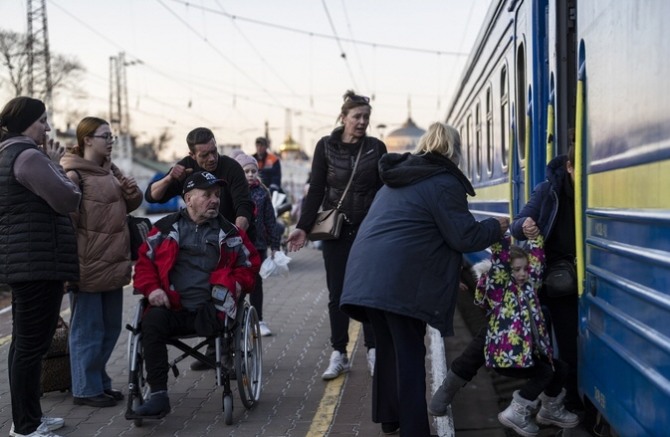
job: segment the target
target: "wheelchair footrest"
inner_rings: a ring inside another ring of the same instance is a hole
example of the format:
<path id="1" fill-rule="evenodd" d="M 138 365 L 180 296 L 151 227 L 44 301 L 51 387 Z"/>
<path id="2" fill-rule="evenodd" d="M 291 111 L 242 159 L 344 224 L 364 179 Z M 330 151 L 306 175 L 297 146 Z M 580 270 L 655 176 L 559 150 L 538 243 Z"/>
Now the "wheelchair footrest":
<path id="1" fill-rule="evenodd" d="M 131 410 L 127 410 L 125 414 L 125 419 L 128 420 L 135 420 L 140 419 L 145 420 L 143 419 L 152 420 L 159 420 L 165 417 L 168 413 L 169 412 L 164 412 L 160 414 L 156 415 L 140 415 Z"/>

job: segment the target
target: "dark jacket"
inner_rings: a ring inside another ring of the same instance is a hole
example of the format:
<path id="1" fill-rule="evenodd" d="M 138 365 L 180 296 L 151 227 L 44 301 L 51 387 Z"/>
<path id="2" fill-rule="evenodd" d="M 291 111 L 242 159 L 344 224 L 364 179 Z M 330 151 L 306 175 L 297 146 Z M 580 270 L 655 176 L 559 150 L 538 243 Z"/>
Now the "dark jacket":
<path id="1" fill-rule="evenodd" d="M 58 213 L 42 198 L 28 189 L 17 180 L 14 174 L 14 164 L 19 154 L 30 149 L 38 149 L 34 142 L 19 141 L 1 149 L 0 158 L 0 283 L 10 283 L 28 281 L 75 281 L 79 279 L 79 266 L 75 233 L 69 217 Z M 44 167 L 43 172 L 52 170 Z"/>
<path id="2" fill-rule="evenodd" d="M 380 189 L 368 214 L 361 226 L 348 258 L 343 293 L 340 301 L 342 310 L 357 320 L 366 321 L 365 307 L 373 308 L 419 319 L 431 325 L 445 335 L 453 335 L 453 319 L 463 252 L 482 250 L 500 239 L 500 224 L 493 217 L 478 223 L 468 209 L 467 194 L 474 195 L 473 187 L 456 165 L 442 155 L 390 154 L 384 155 L 379 164 L 381 176 L 385 186 Z"/>
<path id="3" fill-rule="evenodd" d="M 362 147 L 360 160 L 354 178 L 341 208 L 346 217 L 347 222 L 353 225 L 359 225 L 367 213 L 377 192 L 382 185 L 378 170 L 379 159 L 387 152 L 385 144 L 376 138 L 364 136 L 356 144 L 345 144 L 341 142 L 343 127 L 337 127 L 330 136 L 323 137 L 316 145 L 312 165 L 310 184 L 306 199 L 297 227 L 307 232 L 311 230 L 320 207 L 327 209 L 335 208 L 349 180 L 358 151 Z"/>
<path id="4" fill-rule="evenodd" d="M 510 228 L 513 237 L 519 240 L 526 240 L 522 227 L 524 221 L 529 217 L 535 221 L 545 239 L 545 247 L 547 264 L 551 265 L 557 259 L 574 259 L 575 253 L 574 196 L 574 190 L 569 174 L 566 169 L 567 155 L 560 155 L 551 160 L 547 166 L 547 179 L 536 186 L 529 200 L 512 222 Z"/>
<path id="5" fill-rule="evenodd" d="M 251 226 L 253 222 L 253 211 L 254 207 L 249 192 L 248 184 L 243 170 L 237 161 L 225 155 L 219 155 L 218 163 L 216 169 L 211 173 L 218 178 L 224 180 L 226 184 L 221 191 L 221 199 L 219 211 L 230 222 L 235 223 L 237 217 L 246 217 Z M 167 201 L 177 195 L 181 196 L 184 182 L 173 179 L 167 189 L 163 197 L 155 200 L 151 195 L 151 187 L 153 183 L 149 184 L 145 192 L 145 199 L 150 203 L 162 203 Z M 194 171 L 195 172 L 204 171 L 193 158 L 188 156 L 176 163 Z"/>

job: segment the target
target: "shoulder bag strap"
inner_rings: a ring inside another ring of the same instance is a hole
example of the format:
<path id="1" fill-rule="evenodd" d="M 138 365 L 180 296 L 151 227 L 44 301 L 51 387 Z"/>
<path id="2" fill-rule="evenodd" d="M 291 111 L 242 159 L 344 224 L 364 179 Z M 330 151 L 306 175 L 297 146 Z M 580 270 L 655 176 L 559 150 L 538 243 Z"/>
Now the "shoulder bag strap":
<path id="1" fill-rule="evenodd" d="M 343 193 L 335 209 L 339 210 L 348 191 L 353 180 L 359 161 L 365 142 L 362 142 L 361 146 L 360 146 L 354 166 L 351 175 Z"/>

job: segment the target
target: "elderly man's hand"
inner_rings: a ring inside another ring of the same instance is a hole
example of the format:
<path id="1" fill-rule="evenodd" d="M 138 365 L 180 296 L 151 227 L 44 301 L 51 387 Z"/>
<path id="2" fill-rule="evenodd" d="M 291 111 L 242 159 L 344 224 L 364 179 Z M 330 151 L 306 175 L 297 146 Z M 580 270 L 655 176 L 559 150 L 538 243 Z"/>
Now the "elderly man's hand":
<path id="1" fill-rule="evenodd" d="M 149 300 L 150 305 L 158 307 L 159 306 L 164 306 L 169 309 L 170 307 L 170 303 L 167 295 L 163 289 L 158 288 L 150 293 L 148 297 L 148 302 Z"/>

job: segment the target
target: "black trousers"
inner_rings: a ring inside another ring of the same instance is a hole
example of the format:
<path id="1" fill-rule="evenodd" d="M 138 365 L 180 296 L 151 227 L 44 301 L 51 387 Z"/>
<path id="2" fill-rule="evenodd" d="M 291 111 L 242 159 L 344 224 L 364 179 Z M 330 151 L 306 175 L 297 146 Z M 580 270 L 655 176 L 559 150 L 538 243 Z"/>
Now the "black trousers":
<path id="1" fill-rule="evenodd" d="M 426 351 L 424 340 L 427 325 L 422 321 L 413 318 L 379 310 L 368 308 L 367 312 L 376 340 L 376 364 L 373 380 L 372 407 L 372 421 L 376 423 L 400 422 L 400 437 L 430 437 L 430 427 L 427 414 L 425 357 Z"/>
<path id="2" fill-rule="evenodd" d="M 342 293 L 347 260 L 357 232 L 358 227 L 353 227 L 345 224 L 342 230 L 340 239 L 323 241 L 322 249 L 326 273 L 327 285 L 329 292 L 329 301 L 328 305 L 331 331 L 331 344 L 334 350 L 345 353 L 349 339 L 348 330 L 350 317 L 340 310 L 340 300 Z M 369 323 L 363 323 L 364 342 L 367 349 L 375 347 L 374 335 Z"/>
<path id="3" fill-rule="evenodd" d="M 262 321 L 263 319 L 263 279 L 257 272 L 256 277 L 255 287 L 253 291 L 249 296 L 250 303 L 255 309 L 257 313 L 259 320 Z M 267 250 L 259 250 L 260 260 L 261 264 L 267 257 Z"/>
<path id="4" fill-rule="evenodd" d="M 574 295 L 557 298 L 549 298 L 541 292 L 540 297 L 541 303 L 548 308 L 550 316 L 550 325 L 553 332 L 558 350 L 558 357 L 567 364 L 566 394 L 566 405 L 571 409 L 584 409 L 578 393 L 578 295 Z"/>
<path id="5" fill-rule="evenodd" d="M 171 336 L 195 334 L 195 312 L 189 311 L 173 311 L 162 306 L 156 307 L 151 306 L 142 318 L 142 343 L 148 383 L 152 392 L 167 390 L 167 384 L 169 368 L 168 360 L 167 341 Z"/>
<path id="6" fill-rule="evenodd" d="M 27 435 L 35 431 L 40 424 L 42 415 L 40 400 L 41 393 L 40 380 L 43 357 L 49 349 L 57 325 L 62 299 L 64 285 L 62 281 L 30 281 L 9 284 L 12 290 L 12 337 L 8 357 L 8 369 L 11 395 L 12 417 L 17 434 Z"/>
<path id="7" fill-rule="evenodd" d="M 548 359 L 545 358 L 541 360 L 536 358 L 534 367 L 524 368 L 496 368 L 495 371 L 504 376 L 522 379 L 528 379 L 525 385 L 520 388 L 520 395 L 525 399 L 533 401 L 544 391 L 547 396 L 554 397 L 560 394 L 565 384 L 568 368 L 567 364 L 559 359 L 553 359 L 554 369 Z"/>
<path id="8" fill-rule="evenodd" d="M 466 347 L 464 351 L 453 361 L 450 370 L 459 377 L 469 382 L 474 378 L 479 368 L 485 365 L 485 358 L 484 354 L 486 338 L 487 326 L 483 325 L 479 330 Z"/>

